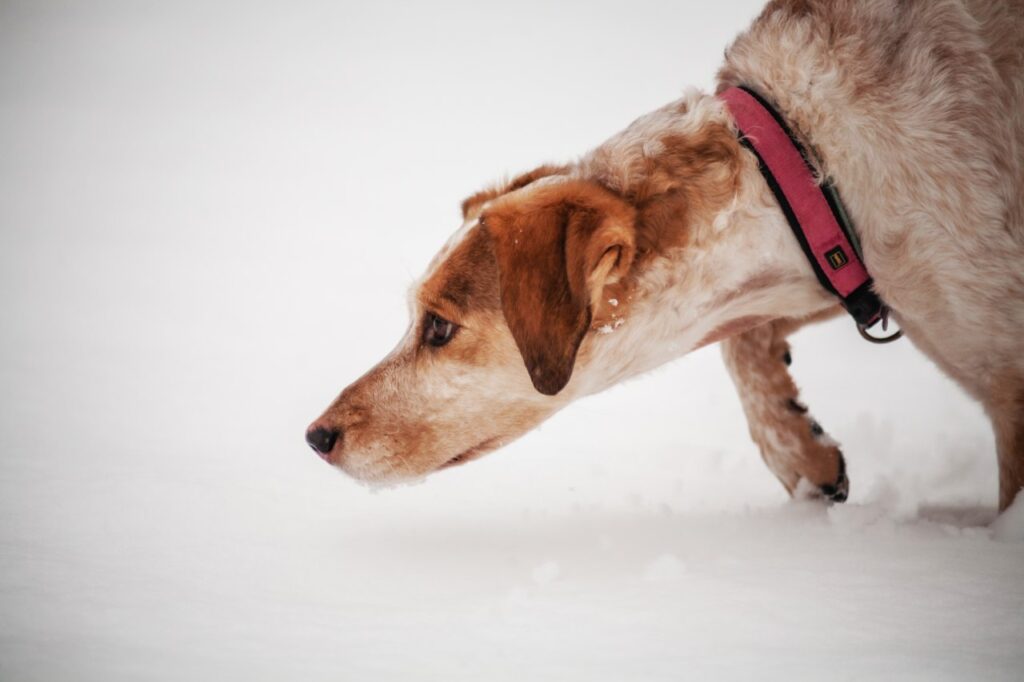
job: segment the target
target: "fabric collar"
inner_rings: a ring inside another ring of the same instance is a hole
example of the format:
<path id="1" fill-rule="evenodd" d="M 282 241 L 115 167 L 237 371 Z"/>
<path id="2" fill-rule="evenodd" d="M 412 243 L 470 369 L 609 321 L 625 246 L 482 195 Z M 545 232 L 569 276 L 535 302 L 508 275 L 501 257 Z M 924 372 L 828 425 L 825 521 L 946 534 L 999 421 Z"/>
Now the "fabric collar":
<path id="1" fill-rule="evenodd" d="M 818 183 L 806 152 L 779 114 L 760 96 L 745 86 L 728 88 L 719 95 L 736 121 L 741 136 L 739 141 L 757 156 L 760 170 L 776 198 L 790 226 L 822 285 L 839 298 L 842 305 L 856 321 L 862 331 L 883 318 L 887 311 L 880 299 L 871 288 L 872 280 L 863 262 L 852 226 L 834 186 L 827 180 Z"/>

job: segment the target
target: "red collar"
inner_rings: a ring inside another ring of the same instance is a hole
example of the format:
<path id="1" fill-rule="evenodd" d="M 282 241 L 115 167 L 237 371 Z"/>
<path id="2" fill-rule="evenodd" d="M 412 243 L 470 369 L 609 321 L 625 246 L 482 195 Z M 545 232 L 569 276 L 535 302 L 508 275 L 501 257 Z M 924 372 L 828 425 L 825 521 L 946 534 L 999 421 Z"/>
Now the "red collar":
<path id="1" fill-rule="evenodd" d="M 872 280 L 861 258 L 855 234 L 834 186 L 827 180 L 817 182 L 805 151 L 777 112 L 762 98 L 747 87 L 731 87 L 719 95 L 734 118 L 741 134 L 740 142 L 757 156 L 760 170 L 776 198 L 796 237 L 822 285 L 839 298 L 843 306 L 856 321 L 862 332 L 884 317 L 887 309 L 871 288 Z"/>

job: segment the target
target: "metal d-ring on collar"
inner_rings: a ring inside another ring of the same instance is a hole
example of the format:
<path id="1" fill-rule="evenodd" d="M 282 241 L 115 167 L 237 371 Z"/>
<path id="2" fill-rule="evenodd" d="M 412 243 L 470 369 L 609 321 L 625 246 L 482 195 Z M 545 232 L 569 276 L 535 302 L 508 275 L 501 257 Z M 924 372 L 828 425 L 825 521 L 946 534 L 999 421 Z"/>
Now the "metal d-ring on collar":
<path id="1" fill-rule="evenodd" d="M 857 323 L 857 329 L 862 338 L 874 344 L 887 344 L 896 341 L 902 337 L 903 333 L 902 329 L 898 329 L 893 333 L 887 336 L 881 337 L 872 336 L 868 331 L 869 326 Z M 887 332 L 889 319 L 890 309 L 883 305 L 881 313 L 881 324 L 883 332 Z"/>

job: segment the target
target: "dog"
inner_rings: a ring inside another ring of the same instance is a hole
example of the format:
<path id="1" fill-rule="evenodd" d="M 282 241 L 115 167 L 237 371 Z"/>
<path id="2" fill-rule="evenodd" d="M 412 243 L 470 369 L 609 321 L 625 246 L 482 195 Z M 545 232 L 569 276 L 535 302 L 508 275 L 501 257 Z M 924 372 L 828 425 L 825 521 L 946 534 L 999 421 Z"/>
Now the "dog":
<path id="1" fill-rule="evenodd" d="M 394 350 L 340 395 L 306 431 L 306 440 L 324 459 L 359 480 L 391 484 L 474 460 L 524 434 L 580 396 L 595 393 L 705 345 L 720 342 L 725 363 L 738 389 L 751 434 L 769 468 L 791 495 L 845 500 L 849 489 L 842 452 L 803 406 L 788 370 L 790 355 L 786 337 L 801 326 L 842 313 L 835 296 L 821 286 L 721 94 L 741 85 L 769 100 L 806 150 L 817 179 L 834 183 L 852 220 L 873 287 L 909 340 L 985 407 L 995 429 L 999 469 L 999 508 L 1008 508 L 1024 481 L 1024 2 L 1008 0 L 773 0 L 727 50 L 714 95 L 694 91 L 640 118 L 575 162 L 538 168 L 463 201 L 463 224 L 442 248 L 412 290 L 413 325 Z"/>

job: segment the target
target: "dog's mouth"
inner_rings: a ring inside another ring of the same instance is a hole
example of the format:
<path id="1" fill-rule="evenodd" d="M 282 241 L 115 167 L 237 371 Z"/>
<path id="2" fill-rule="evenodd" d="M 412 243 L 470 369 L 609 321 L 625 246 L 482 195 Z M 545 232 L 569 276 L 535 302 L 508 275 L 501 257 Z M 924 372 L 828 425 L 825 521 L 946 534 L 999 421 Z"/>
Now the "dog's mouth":
<path id="1" fill-rule="evenodd" d="M 502 444 L 499 438 L 490 438 L 464 451 L 448 460 L 437 469 L 439 470 L 446 469 L 455 466 L 461 465 L 478 458 L 491 451 Z"/>

